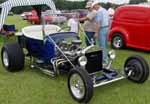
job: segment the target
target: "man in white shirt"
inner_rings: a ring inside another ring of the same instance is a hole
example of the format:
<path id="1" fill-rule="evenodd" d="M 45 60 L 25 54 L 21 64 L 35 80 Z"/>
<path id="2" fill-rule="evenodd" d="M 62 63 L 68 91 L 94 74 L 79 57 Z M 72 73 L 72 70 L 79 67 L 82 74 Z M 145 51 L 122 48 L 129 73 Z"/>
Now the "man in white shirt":
<path id="1" fill-rule="evenodd" d="M 112 3 L 109 9 L 108 8 L 109 20 L 109 25 L 111 28 L 112 21 L 115 11 L 115 5 L 113 4 Z"/>
<path id="2" fill-rule="evenodd" d="M 71 17 L 68 22 L 69 31 L 72 32 L 78 33 L 79 29 L 79 23 L 77 15 L 72 15 L 72 19 Z"/>
<path id="3" fill-rule="evenodd" d="M 108 9 L 108 13 L 110 17 L 113 17 L 115 12 L 115 5 L 113 4 L 110 5 L 112 6 Z"/>

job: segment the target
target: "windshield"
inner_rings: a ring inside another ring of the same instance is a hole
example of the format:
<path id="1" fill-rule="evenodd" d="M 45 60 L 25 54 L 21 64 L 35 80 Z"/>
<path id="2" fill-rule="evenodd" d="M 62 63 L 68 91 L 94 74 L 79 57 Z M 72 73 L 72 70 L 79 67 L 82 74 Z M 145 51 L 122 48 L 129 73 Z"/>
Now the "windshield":
<path id="1" fill-rule="evenodd" d="M 51 14 L 51 11 L 47 10 L 48 11 L 42 12 L 42 22 L 43 28 L 47 25 L 54 25 L 59 27 L 60 29 L 56 31 L 59 32 L 73 32 L 78 33 L 79 31 L 79 15 L 76 13 L 65 13 Z"/>

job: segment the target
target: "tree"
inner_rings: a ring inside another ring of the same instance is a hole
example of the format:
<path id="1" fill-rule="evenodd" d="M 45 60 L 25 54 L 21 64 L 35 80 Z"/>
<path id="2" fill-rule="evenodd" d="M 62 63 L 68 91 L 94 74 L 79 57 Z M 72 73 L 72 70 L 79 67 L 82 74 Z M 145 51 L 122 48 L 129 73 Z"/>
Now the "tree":
<path id="1" fill-rule="evenodd" d="M 87 2 L 83 1 L 77 1 L 75 2 L 63 0 L 54 0 L 55 4 L 57 8 L 58 9 L 62 10 L 66 10 L 79 9 L 83 9 L 85 7 L 85 3 Z"/>
<path id="2" fill-rule="evenodd" d="M 0 3 L 2 3 L 8 0 L 0 0 Z"/>
<path id="3" fill-rule="evenodd" d="M 145 2 L 147 2 L 147 0 L 130 0 L 130 4 L 137 4 Z"/>
<path id="4" fill-rule="evenodd" d="M 84 1 L 77 1 L 71 2 L 73 1 L 59 0 L 53 0 L 55 4 L 57 9 L 62 10 L 68 10 L 77 9 L 81 9 L 85 8 L 86 0 Z M 32 10 L 32 6 L 24 6 L 26 7 L 21 7 L 13 8 L 12 11 L 17 14 L 19 14 L 25 11 L 29 11 Z M 8 0 L 0 0 L 0 4 L 6 1 Z M 48 8 L 46 7 L 46 9 L 50 9 Z M 45 8 L 44 5 L 43 8 Z"/>

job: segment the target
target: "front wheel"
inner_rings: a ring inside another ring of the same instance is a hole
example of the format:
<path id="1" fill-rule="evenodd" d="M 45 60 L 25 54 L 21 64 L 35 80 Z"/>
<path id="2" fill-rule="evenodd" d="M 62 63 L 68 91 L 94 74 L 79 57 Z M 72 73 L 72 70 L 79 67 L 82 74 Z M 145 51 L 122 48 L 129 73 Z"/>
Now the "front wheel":
<path id="1" fill-rule="evenodd" d="M 68 85 L 69 91 L 71 95 L 74 99 L 80 103 L 88 103 L 92 97 L 93 95 L 93 84 L 92 80 L 87 71 L 81 68 L 75 68 L 77 69 L 72 69 L 69 74 L 68 81 Z"/>
<path id="2" fill-rule="evenodd" d="M 147 63 L 143 57 L 139 56 L 132 56 L 130 57 L 126 60 L 125 64 L 124 68 L 125 66 L 125 73 L 128 77 L 128 79 L 134 82 L 139 83 L 143 83 L 148 79 L 149 73 L 149 67 Z"/>

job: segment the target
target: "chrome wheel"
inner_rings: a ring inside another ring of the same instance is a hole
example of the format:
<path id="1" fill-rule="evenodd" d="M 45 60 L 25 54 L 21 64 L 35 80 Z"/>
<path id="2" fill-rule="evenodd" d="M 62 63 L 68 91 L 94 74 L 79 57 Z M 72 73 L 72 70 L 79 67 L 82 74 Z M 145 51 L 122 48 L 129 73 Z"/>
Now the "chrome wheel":
<path id="1" fill-rule="evenodd" d="M 3 57 L 2 55 L 3 59 L 3 62 L 5 66 L 5 67 L 9 67 L 9 59 L 8 54 L 5 50 L 3 53 Z"/>
<path id="2" fill-rule="evenodd" d="M 68 88 L 70 93 L 73 98 L 74 99 L 80 103 L 88 103 L 92 97 L 93 95 L 93 81 L 89 75 L 89 73 L 84 69 L 80 67 L 75 67 L 77 68 L 73 68 L 69 73 L 68 80 Z"/>
<path id="3" fill-rule="evenodd" d="M 70 83 L 71 91 L 74 96 L 78 99 L 82 99 L 85 95 L 85 86 L 83 81 L 79 74 L 74 74 L 71 76 Z"/>
<path id="4" fill-rule="evenodd" d="M 118 48 L 122 47 L 122 38 L 118 36 L 116 36 L 115 38 L 114 36 L 113 45 L 114 47 Z"/>

